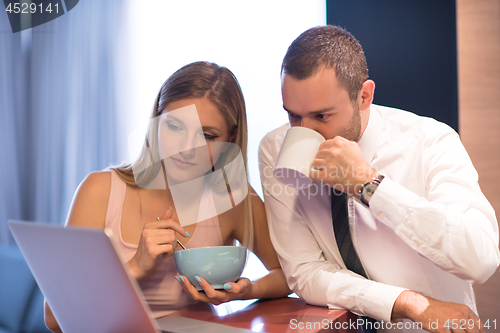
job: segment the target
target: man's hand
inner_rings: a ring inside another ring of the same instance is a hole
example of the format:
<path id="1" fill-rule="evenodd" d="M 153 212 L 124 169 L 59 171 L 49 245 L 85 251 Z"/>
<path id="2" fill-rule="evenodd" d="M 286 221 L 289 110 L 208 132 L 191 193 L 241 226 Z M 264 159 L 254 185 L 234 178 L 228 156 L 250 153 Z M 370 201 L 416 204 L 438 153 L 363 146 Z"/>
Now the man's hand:
<path id="1" fill-rule="evenodd" d="M 323 182 L 338 190 L 359 197 L 358 192 L 364 183 L 378 176 L 377 172 L 370 168 L 365 159 L 357 143 L 346 139 L 340 136 L 337 136 L 330 140 L 327 140 L 321 144 L 315 159 L 311 165 L 311 179 L 316 182 Z"/>
<path id="2" fill-rule="evenodd" d="M 421 295 L 415 292 L 407 290 L 402 293 L 395 301 L 392 312 L 392 319 L 398 319 L 407 318 L 417 323 L 422 323 L 422 328 L 430 332 L 441 333 L 464 333 L 484 333 L 484 329 L 480 323 L 479 317 L 466 305 L 448 302 L 442 302 Z"/>

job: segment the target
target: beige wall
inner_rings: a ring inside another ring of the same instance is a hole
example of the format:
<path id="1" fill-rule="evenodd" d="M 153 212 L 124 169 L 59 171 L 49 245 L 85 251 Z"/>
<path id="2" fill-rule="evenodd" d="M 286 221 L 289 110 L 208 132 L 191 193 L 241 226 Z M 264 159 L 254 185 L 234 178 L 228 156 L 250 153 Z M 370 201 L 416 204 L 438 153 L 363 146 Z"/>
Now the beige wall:
<path id="1" fill-rule="evenodd" d="M 500 0 L 457 0 L 458 79 L 459 85 L 459 129 L 462 140 L 479 174 L 479 182 L 483 192 L 489 200 L 497 214 L 497 220 L 500 213 Z M 484 285 L 474 286 L 477 296 L 479 313 L 482 320 L 500 320 L 500 270 L 491 278 Z"/>

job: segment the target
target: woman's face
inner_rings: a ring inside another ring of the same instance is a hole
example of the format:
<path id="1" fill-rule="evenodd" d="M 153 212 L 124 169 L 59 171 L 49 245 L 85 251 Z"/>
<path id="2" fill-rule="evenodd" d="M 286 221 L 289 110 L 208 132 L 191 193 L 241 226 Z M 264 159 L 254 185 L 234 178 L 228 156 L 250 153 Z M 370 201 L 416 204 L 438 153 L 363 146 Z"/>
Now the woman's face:
<path id="1" fill-rule="evenodd" d="M 190 98 L 169 103 L 162 112 L 159 118 L 158 132 L 159 154 L 164 163 L 168 179 L 178 183 L 189 181 L 201 177 L 210 170 L 217 161 L 221 153 L 227 149 L 227 143 L 231 138 L 227 124 L 222 114 L 212 101 L 206 98 Z"/>

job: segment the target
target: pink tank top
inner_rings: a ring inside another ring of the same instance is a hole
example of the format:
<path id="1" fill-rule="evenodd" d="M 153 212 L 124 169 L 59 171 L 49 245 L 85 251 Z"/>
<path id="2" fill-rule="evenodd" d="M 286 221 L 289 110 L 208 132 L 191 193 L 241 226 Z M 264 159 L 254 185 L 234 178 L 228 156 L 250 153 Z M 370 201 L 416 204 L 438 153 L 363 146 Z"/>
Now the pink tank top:
<path id="1" fill-rule="evenodd" d="M 141 288 L 155 318 L 162 317 L 196 302 L 187 294 L 184 291 L 174 277 L 178 273 L 173 256 L 162 260 L 155 271 L 150 275 L 139 282 Z M 125 262 L 129 261 L 137 251 L 137 245 L 125 242 L 122 237 L 121 228 L 122 213 L 127 185 L 112 169 L 111 174 L 111 188 L 105 224 L 106 227 L 111 229 L 117 237 L 119 246 Z M 217 216 L 215 213 L 213 217 L 201 222 L 197 223 L 196 229 L 190 240 L 185 244 L 186 248 L 193 248 L 211 246 L 222 246 L 223 242 L 218 220 Z M 200 214 L 206 214 L 208 209 L 213 209 L 213 197 L 207 187 L 202 196 L 200 204 Z"/>

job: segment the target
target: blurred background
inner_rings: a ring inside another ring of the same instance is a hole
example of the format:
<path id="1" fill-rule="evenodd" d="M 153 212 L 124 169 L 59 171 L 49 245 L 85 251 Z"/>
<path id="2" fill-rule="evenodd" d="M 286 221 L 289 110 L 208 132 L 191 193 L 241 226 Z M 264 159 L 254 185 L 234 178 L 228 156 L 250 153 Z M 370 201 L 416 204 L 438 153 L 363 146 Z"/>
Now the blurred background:
<path id="1" fill-rule="evenodd" d="M 64 223 L 72 197 L 78 185 L 88 173 L 133 160 L 143 142 L 145 127 L 161 84 L 177 69 L 193 61 L 206 60 L 228 67 L 238 78 L 246 99 L 249 123 L 249 172 L 253 187 L 261 192 L 256 158 L 258 143 L 265 133 L 288 121 L 281 106 L 280 85 L 280 67 L 282 58 L 292 40 L 309 27 L 326 23 L 326 3 L 322 1 L 255 1 L 251 2 L 217 1 L 112 0 L 108 1 L 81 0 L 75 8 L 59 18 L 28 30 L 12 34 L 6 14 L 0 15 L 0 93 L 2 121 L 1 142 L 2 170 L 0 200 L 0 240 L 9 241 L 9 234 L 5 221 L 10 218 L 41 221 L 60 224 Z M 128 142 L 132 133 L 139 140 Z"/>
<path id="2" fill-rule="evenodd" d="M 210 61 L 229 68 L 239 80 L 246 102 L 249 127 L 249 176 L 253 187 L 261 194 L 257 160 L 257 150 L 260 139 L 269 131 L 289 121 L 281 106 L 280 69 L 282 58 L 293 39 L 309 27 L 326 24 L 326 2 L 317 0 L 237 1 L 226 0 L 206 1 L 126 0 L 81 0 L 75 7 L 58 18 L 33 28 L 13 33 L 6 12 L 0 12 L 0 244 L 7 244 L 0 248 L 0 332 L 43 332 L 42 297 L 19 253 L 13 249 L 14 243 L 7 224 L 8 218 L 59 224 L 64 224 L 75 190 L 87 174 L 110 166 L 133 161 L 143 142 L 146 125 L 161 84 L 175 71 L 188 63 L 201 60 Z M 268 272 L 255 256 L 250 255 L 244 277 L 257 278 Z"/>
<path id="3" fill-rule="evenodd" d="M 183 65 L 198 60 L 212 61 L 229 68 L 239 80 L 246 100 L 249 124 L 249 177 L 252 185 L 261 196 L 257 162 L 257 149 L 261 138 L 269 131 L 287 122 L 280 95 L 280 67 L 282 58 L 292 40 L 309 27 L 329 23 L 343 26 L 359 39 L 365 49 L 371 76 L 377 84 L 375 98 L 376 103 L 405 109 L 446 122 L 458 131 L 480 175 L 480 185 L 497 212 L 500 208 L 500 193 L 497 189 L 500 176 L 500 113 L 497 100 L 500 84 L 500 0 L 413 0 L 409 1 L 383 0 L 375 2 L 329 0 L 213 1 L 121 0 L 80 0 L 75 8 L 54 20 L 33 28 L 13 33 L 6 14 L 0 14 L 0 244 L 14 244 L 7 225 L 8 218 L 63 224 L 76 188 L 88 173 L 133 160 L 141 143 L 133 138 L 141 137 L 160 86 L 167 77 Z M 500 311 L 500 278 L 498 272 L 485 285 L 475 286 L 481 318 L 493 320 Z M 263 267 L 252 260 L 250 274 L 263 274 Z M 7 303 L 5 296 L 0 302 L 0 330 L 3 308 Z M 0 278 L 8 273 L 8 267 L 0 265 Z"/>

